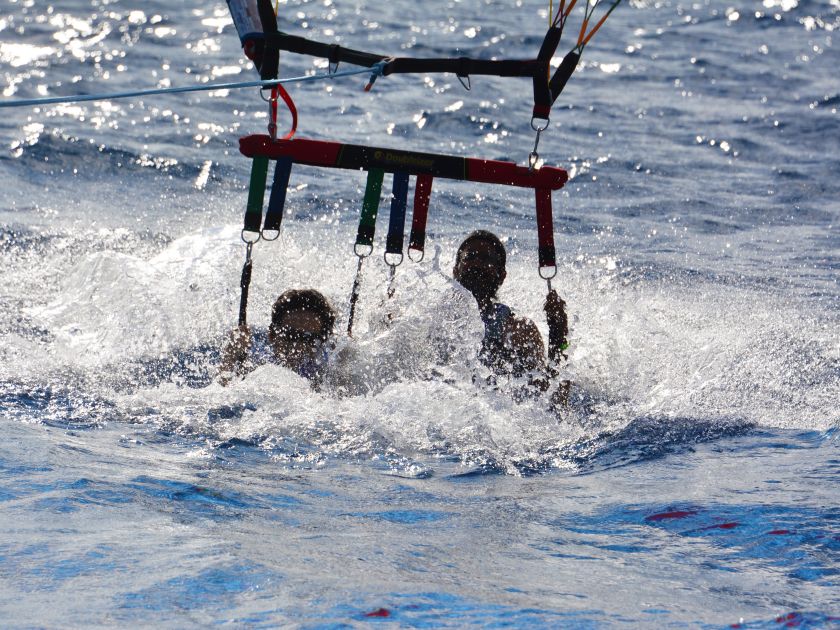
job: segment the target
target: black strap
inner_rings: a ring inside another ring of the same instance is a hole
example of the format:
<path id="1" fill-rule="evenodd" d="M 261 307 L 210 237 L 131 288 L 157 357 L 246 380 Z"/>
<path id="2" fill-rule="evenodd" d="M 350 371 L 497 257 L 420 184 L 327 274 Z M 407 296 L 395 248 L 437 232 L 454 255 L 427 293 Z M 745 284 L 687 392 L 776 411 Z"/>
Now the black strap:
<path id="1" fill-rule="evenodd" d="M 551 103 L 553 104 L 574 72 L 580 59 L 580 53 L 573 51 L 565 56 L 559 67 L 552 77 L 549 83 L 549 87 L 551 94 Z"/>
<path id="2" fill-rule="evenodd" d="M 310 40 L 306 38 L 287 34 L 276 30 L 276 21 L 275 30 L 271 32 L 265 32 L 266 45 L 272 46 L 284 51 L 318 57 L 325 58 L 332 63 L 344 62 L 365 67 L 370 67 L 387 58 L 385 55 L 379 55 L 342 47 L 334 44 L 327 44 Z M 261 2 L 268 2 L 271 0 L 261 0 Z"/>
<path id="3" fill-rule="evenodd" d="M 275 13 L 270 0 L 258 0 L 258 10 L 263 32 L 265 37 L 260 66 L 259 68 L 261 80 L 267 80 L 276 79 L 278 75 L 279 65 L 279 48 L 276 43 L 276 38 L 274 37 L 278 32 Z"/>
<path id="4" fill-rule="evenodd" d="M 266 33 L 266 46 L 275 46 L 280 50 L 328 59 L 333 64 L 341 62 L 364 67 L 371 67 L 384 61 L 383 74 L 448 72 L 463 77 L 471 75 L 487 75 L 509 77 L 533 77 L 536 60 L 531 59 L 521 60 L 484 60 L 465 57 L 453 58 L 412 58 L 402 57 L 392 58 L 386 55 L 367 52 L 314 41 L 298 36 L 290 35 L 279 31 L 275 33 Z"/>
<path id="5" fill-rule="evenodd" d="M 558 46 L 562 33 L 562 28 L 551 26 L 546 34 L 538 54 L 535 66 L 532 73 L 534 98 L 534 115 L 543 118 L 548 118 L 553 100 L 549 85 L 550 62 Z"/>
<path id="6" fill-rule="evenodd" d="M 446 72 L 455 74 L 460 77 L 467 77 L 471 75 L 481 75 L 507 77 L 533 77 L 537 60 L 484 60 L 461 57 L 459 58 L 430 58 L 426 59 L 406 58 L 399 58 L 389 59 L 383 69 L 383 75 L 403 73 L 421 73 Z"/>

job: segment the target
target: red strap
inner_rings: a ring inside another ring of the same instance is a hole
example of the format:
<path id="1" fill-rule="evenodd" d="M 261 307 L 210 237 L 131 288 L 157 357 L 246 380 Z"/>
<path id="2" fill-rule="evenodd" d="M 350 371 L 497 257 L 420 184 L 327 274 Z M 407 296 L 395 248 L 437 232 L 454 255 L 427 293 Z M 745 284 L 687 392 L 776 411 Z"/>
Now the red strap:
<path id="1" fill-rule="evenodd" d="M 422 253 L 424 249 L 426 233 L 426 225 L 433 179 L 432 175 L 418 175 L 416 179 L 414 202 L 410 238 L 409 249 L 416 249 Z"/>
<path id="2" fill-rule="evenodd" d="M 295 135 L 298 121 L 298 115 L 296 107 L 291 97 L 282 84 L 278 84 L 272 88 L 272 113 L 273 121 L 276 125 L 276 117 L 277 115 L 276 102 L 278 94 L 287 106 L 290 112 L 292 119 L 292 124 L 290 130 L 279 140 L 289 140 Z"/>
<path id="3" fill-rule="evenodd" d="M 551 108 L 551 106 L 539 105 L 535 105 L 532 111 L 532 115 L 536 118 L 545 119 L 549 119 Z"/>

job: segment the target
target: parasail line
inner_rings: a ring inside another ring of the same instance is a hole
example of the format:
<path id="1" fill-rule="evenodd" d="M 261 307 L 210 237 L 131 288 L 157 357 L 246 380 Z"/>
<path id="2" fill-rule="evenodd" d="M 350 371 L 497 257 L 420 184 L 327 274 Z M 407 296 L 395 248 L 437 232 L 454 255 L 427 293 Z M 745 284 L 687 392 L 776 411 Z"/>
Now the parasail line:
<path id="1" fill-rule="evenodd" d="M 605 14 L 593 28 L 580 44 L 580 47 L 583 47 L 587 45 L 589 41 L 600 28 L 616 7 L 620 4 L 621 0 L 616 0 L 608 10 Z"/>
<path id="2" fill-rule="evenodd" d="M 5 108 L 67 103 L 114 100 L 118 99 L 163 94 L 184 93 L 219 90 L 224 89 L 239 89 L 255 87 L 271 87 L 288 83 L 299 83 L 332 79 L 361 74 L 381 74 L 383 65 L 379 65 L 371 68 L 330 73 L 265 80 L 211 84 L 199 86 L 167 88 L 85 95 L 76 95 L 38 98 L 9 101 L 0 101 L 0 108 Z"/>

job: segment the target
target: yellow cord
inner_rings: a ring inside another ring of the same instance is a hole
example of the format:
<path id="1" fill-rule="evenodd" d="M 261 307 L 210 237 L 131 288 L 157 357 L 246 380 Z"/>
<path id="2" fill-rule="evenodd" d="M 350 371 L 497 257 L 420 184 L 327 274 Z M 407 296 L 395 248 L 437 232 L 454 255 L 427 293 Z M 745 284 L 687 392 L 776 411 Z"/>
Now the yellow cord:
<path id="1" fill-rule="evenodd" d="M 548 21 L 549 27 L 551 27 L 553 22 L 553 0 L 549 0 L 549 4 Z"/>

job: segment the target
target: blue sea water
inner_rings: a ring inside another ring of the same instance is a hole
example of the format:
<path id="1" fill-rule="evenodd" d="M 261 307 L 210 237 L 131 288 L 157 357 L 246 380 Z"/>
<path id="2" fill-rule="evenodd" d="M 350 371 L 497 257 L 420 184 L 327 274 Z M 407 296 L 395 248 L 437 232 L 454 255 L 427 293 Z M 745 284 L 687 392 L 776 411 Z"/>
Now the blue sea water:
<path id="1" fill-rule="evenodd" d="M 546 284 L 537 277 L 534 211 L 529 191 L 438 180 L 433 191 L 426 261 L 397 268 L 395 298 L 386 304 L 387 271 L 378 248 L 365 267 L 355 341 L 366 392 L 344 397 L 314 392 L 297 376 L 270 365 L 225 388 L 214 381 L 219 346 L 236 319 L 243 246 L 239 239 L 250 164 L 238 151 L 238 137 L 266 129 L 266 106 L 252 89 L 3 110 L 0 126 L 0 487 L 0 617 L 3 627 L 163 626 L 346 627 L 840 627 L 840 235 L 840 95 L 837 0 L 696 2 L 662 1 L 621 4 L 587 48 L 581 66 L 560 98 L 539 147 L 544 162 L 568 169 L 572 180 L 554 196 L 560 290 L 573 318 L 567 377 L 575 383 L 569 408 L 557 416 L 538 399 L 516 404 L 505 390 L 476 386 L 472 379 L 482 324 L 449 280 L 456 245 L 473 228 L 493 229 L 506 240 L 510 266 L 501 297 L 547 332 L 541 310 Z M 0 0 L 0 70 L 5 100 L 253 79 L 224 3 Z M 524 162 L 532 148 L 529 81 L 475 76 L 468 92 L 454 76 L 384 76 L 365 94 L 365 76 L 291 86 L 305 137 Z M 290 0 L 279 5 L 281 31 L 395 55 L 525 58 L 535 55 L 547 24 L 547 2 L 389 3 Z M 281 239 L 256 245 L 249 321 L 265 325 L 273 298 L 286 287 L 318 286 L 338 308 L 343 329 L 356 262 L 352 249 L 365 174 L 295 167 Z M 323 72 L 321 61 L 284 53 L 281 76 Z"/>

